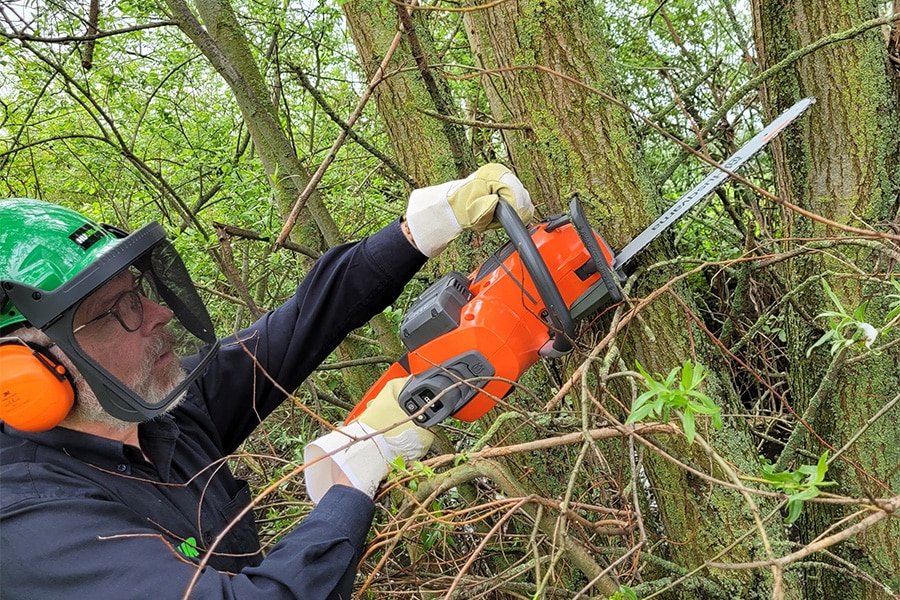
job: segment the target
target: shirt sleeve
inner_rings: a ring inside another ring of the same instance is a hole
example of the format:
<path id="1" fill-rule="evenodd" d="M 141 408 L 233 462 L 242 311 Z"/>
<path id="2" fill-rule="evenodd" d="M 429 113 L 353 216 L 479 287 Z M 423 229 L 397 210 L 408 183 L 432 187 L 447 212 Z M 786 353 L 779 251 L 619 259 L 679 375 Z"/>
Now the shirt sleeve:
<path id="1" fill-rule="evenodd" d="M 221 438 L 223 453 L 231 453 L 269 413 L 325 359 L 351 331 L 363 325 L 397 298 L 406 284 L 427 260 L 403 235 L 398 220 L 362 241 L 332 248 L 319 259 L 290 299 L 245 330 L 223 339 L 217 358 L 191 391 L 196 401 L 205 402 Z M 185 361 L 190 368 L 193 357 Z"/>
<path id="2" fill-rule="evenodd" d="M 79 598 L 128 600 L 137 598 L 267 599 L 333 600 L 350 598 L 357 565 L 374 512 L 374 504 L 365 494 L 349 487 L 335 486 L 297 528 L 285 536 L 259 565 L 231 574 L 200 567 L 203 556 L 179 549 L 178 540 L 172 540 L 119 503 L 90 497 L 47 499 L 20 505 L 4 515 L 0 548 L 3 558 L 0 574 L 3 598 Z"/>

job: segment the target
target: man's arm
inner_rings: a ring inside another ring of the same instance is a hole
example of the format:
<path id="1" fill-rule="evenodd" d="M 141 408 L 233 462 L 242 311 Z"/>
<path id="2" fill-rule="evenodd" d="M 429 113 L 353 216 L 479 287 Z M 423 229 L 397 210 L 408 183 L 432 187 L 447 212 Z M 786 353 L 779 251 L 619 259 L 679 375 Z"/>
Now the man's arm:
<path id="1" fill-rule="evenodd" d="M 406 216 L 360 242 L 330 249 L 303 280 L 293 298 L 236 336 L 225 340 L 215 363 L 195 389 L 206 402 L 222 438 L 222 449 L 229 454 L 252 430 L 269 413 L 317 367 L 352 330 L 364 324 L 397 298 L 410 278 L 421 268 L 427 257 L 436 256 L 464 230 L 482 232 L 493 223 L 495 205 L 502 201 L 513 207 L 525 222 L 530 221 L 534 211 L 530 195 L 511 171 L 500 164 L 486 164 L 464 179 L 415 190 L 410 196 Z"/>
<path id="2" fill-rule="evenodd" d="M 375 507 L 365 494 L 347 486 L 334 486 L 302 523 L 273 547 L 260 565 L 230 575 L 207 567 L 199 572 L 205 550 L 201 548 L 195 557 L 190 545 L 179 548 L 185 541 L 171 538 L 118 502 L 91 497 L 47 499 L 23 502 L 6 510 L 2 521 L 0 583 L 4 598 L 80 598 L 125 600 L 131 598 L 182 598 L 190 588 L 192 598 L 214 599 L 288 599 L 321 600 L 351 597 L 354 576 Z"/>
<path id="3" fill-rule="evenodd" d="M 203 398 L 222 438 L 223 451 L 227 454 L 233 451 L 265 417 L 317 367 L 351 331 L 363 325 L 397 298 L 406 284 L 425 262 L 426 257 L 413 247 L 402 231 L 398 220 L 375 234 L 357 243 L 332 248 L 320 258 L 289 300 L 238 334 L 224 339 L 213 364 L 191 392 Z"/>

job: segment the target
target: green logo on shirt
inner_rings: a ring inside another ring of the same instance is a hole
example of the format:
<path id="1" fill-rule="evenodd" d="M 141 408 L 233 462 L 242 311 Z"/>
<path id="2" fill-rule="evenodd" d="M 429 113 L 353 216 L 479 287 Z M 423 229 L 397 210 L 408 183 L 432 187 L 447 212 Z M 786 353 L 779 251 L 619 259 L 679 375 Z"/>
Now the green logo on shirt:
<path id="1" fill-rule="evenodd" d="M 189 537 L 176 548 L 186 557 L 189 558 L 195 558 L 199 556 L 199 551 L 196 545 L 196 541 L 194 537 Z"/>

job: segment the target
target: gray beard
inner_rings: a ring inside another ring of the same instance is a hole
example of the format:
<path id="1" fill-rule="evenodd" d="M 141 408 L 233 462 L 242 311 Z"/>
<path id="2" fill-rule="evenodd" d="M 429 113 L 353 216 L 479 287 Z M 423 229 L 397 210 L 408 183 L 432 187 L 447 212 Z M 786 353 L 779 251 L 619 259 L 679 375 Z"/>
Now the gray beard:
<path id="1" fill-rule="evenodd" d="M 171 348 L 174 336 L 166 329 L 165 335 L 156 337 L 150 351 L 151 360 L 145 362 L 140 372 L 129 382 L 123 382 L 147 403 L 152 405 L 161 404 L 168 394 L 180 384 L 186 376 L 178 360 L 171 361 L 166 367 L 156 372 L 153 371 L 153 360 Z M 121 420 L 108 413 L 102 406 L 94 391 L 82 377 L 76 377 L 76 400 L 72 410 L 63 422 L 62 425 L 72 425 L 80 423 L 99 423 L 119 432 L 127 431 L 134 426 L 134 422 Z M 166 413 L 175 408 L 186 397 L 184 392 L 166 408 Z"/>
<path id="2" fill-rule="evenodd" d="M 84 379 L 80 378 L 76 384 L 76 401 L 74 407 L 60 425 L 69 426 L 81 423 L 97 423 L 105 425 L 115 431 L 124 432 L 135 426 L 135 422 L 121 420 L 113 416 L 102 407 L 93 389 L 88 386 Z M 166 409 L 163 414 L 168 413 L 180 404 L 187 393 L 183 391 Z M 168 389 L 174 389 L 185 376 L 182 371 L 178 380 L 173 383 Z M 167 394 L 162 392 L 154 402 L 161 402 Z M 152 400 L 148 395 L 138 394 L 147 401 Z"/>

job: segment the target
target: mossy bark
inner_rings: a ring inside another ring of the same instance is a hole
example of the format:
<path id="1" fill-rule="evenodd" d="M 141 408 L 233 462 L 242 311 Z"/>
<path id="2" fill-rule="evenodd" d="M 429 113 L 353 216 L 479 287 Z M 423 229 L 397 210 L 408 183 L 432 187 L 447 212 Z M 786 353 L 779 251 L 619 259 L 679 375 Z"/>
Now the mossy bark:
<path id="1" fill-rule="evenodd" d="M 420 11 L 413 11 L 411 15 L 402 15 L 407 9 L 397 4 L 372 0 L 352 0 L 342 6 L 351 35 L 366 72 L 371 77 L 381 63 L 398 32 L 402 30 L 400 44 L 390 61 L 384 79 L 375 89 L 374 96 L 380 118 L 384 123 L 393 152 L 398 162 L 421 187 L 440 183 L 467 175 L 475 165 L 471 153 L 459 142 L 466 137 L 460 127 L 433 115 L 452 111 L 455 105 L 449 87 L 440 70 L 430 65 L 436 59 L 428 23 Z"/>
<path id="2" fill-rule="evenodd" d="M 602 20 L 593 3 L 570 0 L 543 2 L 520 0 L 466 13 L 467 32 L 496 121 L 527 124 L 527 129 L 504 130 L 504 140 L 521 177 L 546 212 L 561 212 L 576 191 L 587 205 L 592 221 L 613 248 L 620 248 L 662 211 L 661 200 L 653 185 L 634 130 L 631 114 L 616 101 L 617 89 L 605 44 Z M 722 486 L 707 485 L 668 460 L 648 450 L 643 462 L 663 527 L 648 534 L 660 542 L 655 551 L 688 570 L 702 565 L 754 526 L 747 504 Z M 637 359 L 650 370 L 666 372 L 689 358 L 713 367 L 709 390 L 726 413 L 740 414 L 740 406 L 724 368 L 704 336 L 689 319 L 691 299 L 685 286 L 672 287 L 684 304 L 665 294 L 641 310 L 641 322 L 619 335 L 617 342 L 628 367 Z M 750 473 L 756 470 L 756 452 L 741 419 L 729 419 L 724 432 L 707 433 L 729 462 Z M 768 594 L 767 573 L 719 572 L 703 574 L 733 598 Z M 708 470 L 709 458 L 680 439 L 658 441 L 672 454 Z M 646 295 L 669 283 L 674 271 L 661 268 L 642 275 L 634 292 L 636 296 Z M 741 561 L 765 557 L 752 542 L 728 549 L 725 560 Z M 672 255 L 664 239 L 642 257 L 645 266 Z M 612 444 L 604 448 L 612 464 L 621 463 Z M 777 526 L 766 534 L 775 541 L 782 538 Z M 624 391 L 619 400 L 628 407 L 631 398 Z"/>
<path id="3" fill-rule="evenodd" d="M 786 131 L 775 153 L 779 196 L 834 223 L 883 232 L 896 219 L 900 189 L 900 105 L 882 33 L 875 28 L 843 43 L 827 46 L 803 58 L 768 83 L 763 91 L 768 111 L 774 115 L 803 95 L 818 97 L 803 127 Z M 835 307 L 815 284 L 791 306 L 787 317 L 792 409 L 807 418 L 816 435 L 795 436 L 803 448 L 818 456 L 830 446 L 833 453 L 864 428 L 868 428 L 831 467 L 828 478 L 839 482 L 835 492 L 860 498 L 894 495 L 900 487 L 900 433 L 896 409 L 871 424 L 866 424 L 900 389 L 900 356 L 895 348 L 875 354 L 855 347 L 834 358 L 824 346 L 807 358 L 807 350 L 828 328 L 827 319 L 815 317 Z M 879 329 L 887 309 L 885 281 L 895 269 L 878 250 L 839 241 L 847 237 L 839 228 L 784 210 L 780 234 L 783 239 L 833 238 L 839 242 L 827 253 L 808 253 L 804 258 L 785 263 L 781 276 L 790 290 L 812 279 L 824 278 L 849 312 L 868 301 L 865 320 Z M 813 0 L 753 1 L 755 35 L 762 69 L 770 67 L 795 50 L 878 15 L 875 1 L 817 2 Z M 884 585 L 898 589 L 900 568 L 900 520 L 888 519 L 833 551 L 868 575 L 864 576 L 841 568 L 803 570 L 809 598 L 871 599 L 887 597 Z M 800 541 L 809 542 L 852 509 L 812 504 L 799 521 Z M 788 447 L 781 463 L 796 468 L 795 448 Z M 800 241 L 786 244 L 785 248 L 801 245 Z M 832 360 L 842 361 L 832 369 Z"/>

